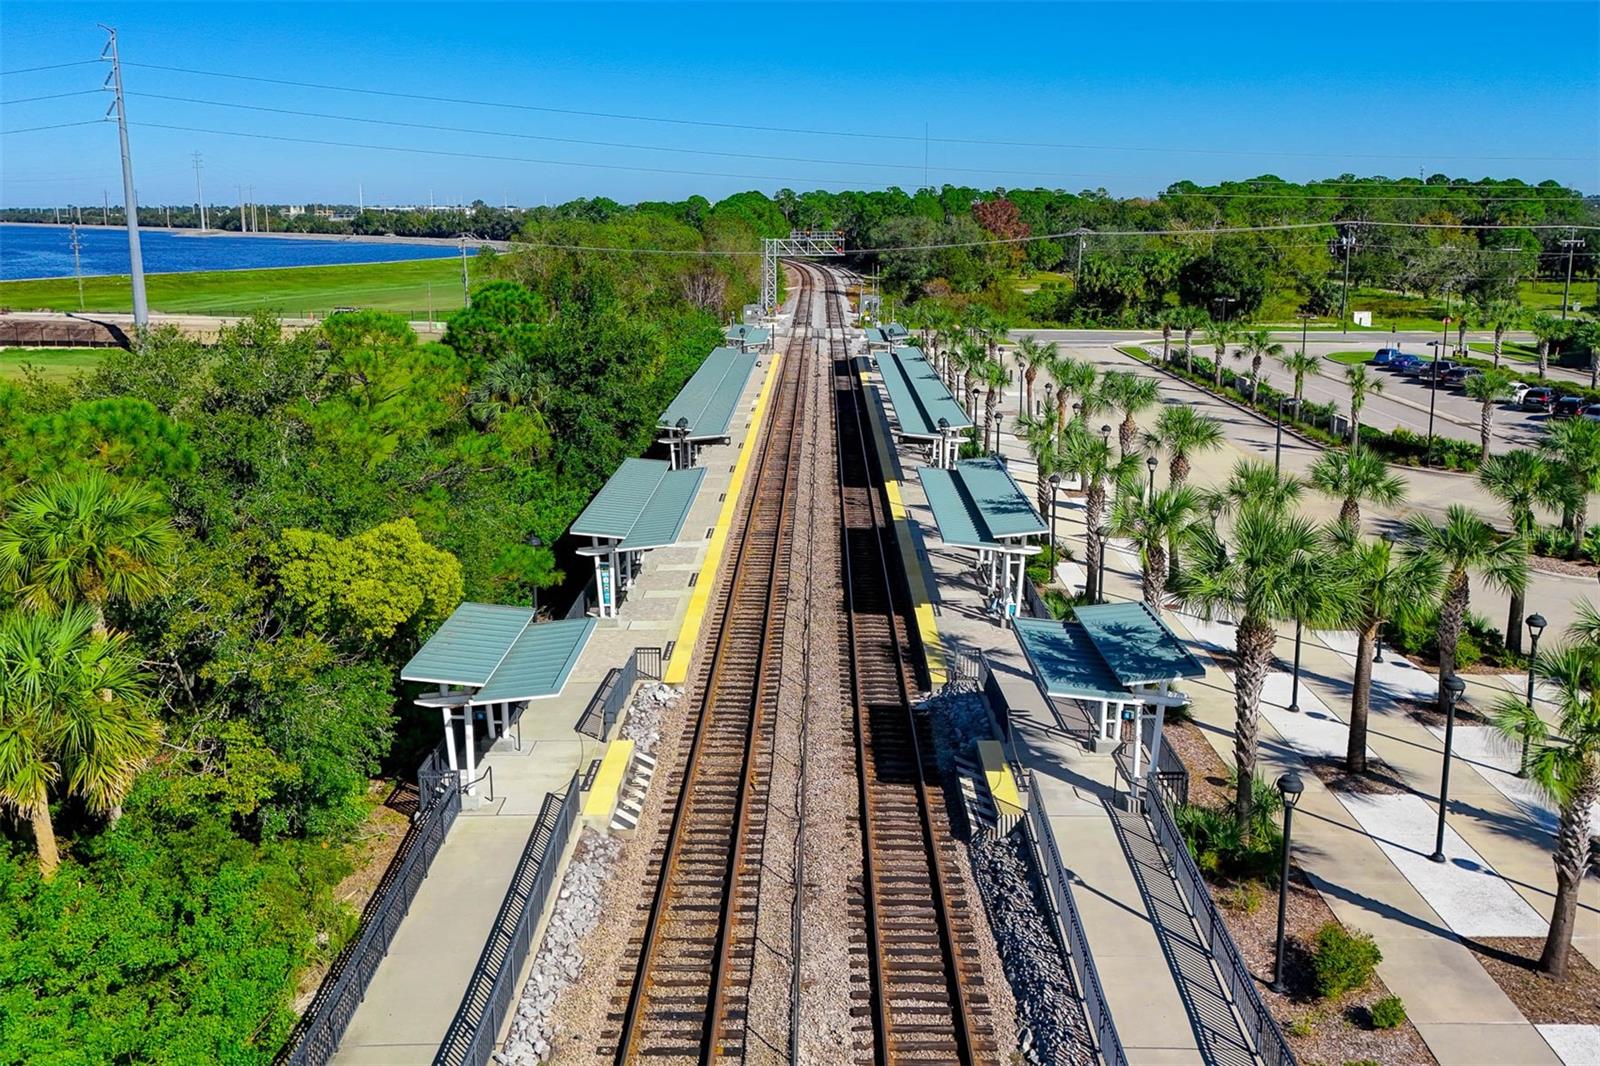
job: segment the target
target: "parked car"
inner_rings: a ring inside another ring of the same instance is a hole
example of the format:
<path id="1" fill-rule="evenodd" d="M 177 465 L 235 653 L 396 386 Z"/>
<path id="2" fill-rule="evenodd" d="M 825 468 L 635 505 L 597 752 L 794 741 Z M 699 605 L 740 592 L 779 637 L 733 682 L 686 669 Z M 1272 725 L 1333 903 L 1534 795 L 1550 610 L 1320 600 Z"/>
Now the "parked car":
<path id="1" fill-rule="evenodd" d="M 1405 355 L 1399 348 L 1386 347 L 1377 350 L 1372 358 L 1368 360 L 1369 364 L 1382 367 L 1392 365 L 1393 360 Z"/>
<path id="2" fill-rule="evenodd" d="M 1520 405 L 1523 410 L 1549 412 L 1555 403 L 1555 394 L 1553 389 L 1546 387 L 1534 387 L 1527 390 L 1520 401 Z"/>
<path id="3" fill-rule="evenodd" d="M 1589 421 L 1600 422 L 1600 402 L 1594 404 L 1590 404 L 1583 408 L 1580 417 Z"/>
<path id="4" fill-rule="evenodd" d="M 1420 382 L 1431 383 L 1436 374 L 1442 384 L 1446 379 L 1446 375 L 1459 366 L 1454 361 L 1441 359 L 1435 363 L 1431 361 L 1423 365 L 1418 371 L 1416 375 Z"/>
<path id="5" fill-rule="evenodd" d="M 1575 396 L 1564 396 L 1555 402 L 1551 410 L 1551 419 L 1570 419 L 1578 416 L 1587 404 L 1583 398 Z"/>
<path id="6" fill-rule="evenodd" d="M 1419 356 L 1412 354 L 1402 353 L 1392 357 L 1387 365 L 1389 369 L 1403 373 L 1413 373 L 1424 365 L 1426 361 Z"/>
<path id="7" fill-rule="evenodd" d="M 1456 387 L 1463 386 L 1468 378 L 1482 375 L 1482 370 L 1478 368 L 1469 366 L 1456 366 L 1443 374 L 1443 384 Z"/>
<path id="8" fill-rule="evenodd" d="M 1536 387 L 1524 382 L 1517 382 L 1512 385 L 1510 397 L 1508 403 L 1513 406 L 1520 406 L 1527 393 Z"/>

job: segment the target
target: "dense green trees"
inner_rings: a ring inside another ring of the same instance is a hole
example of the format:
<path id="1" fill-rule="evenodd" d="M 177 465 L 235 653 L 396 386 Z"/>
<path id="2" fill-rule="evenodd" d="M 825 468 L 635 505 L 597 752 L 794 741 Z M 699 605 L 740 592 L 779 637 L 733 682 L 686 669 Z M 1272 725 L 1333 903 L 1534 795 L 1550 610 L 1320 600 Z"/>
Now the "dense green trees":
<path id="1" fill-rule="evenodd" d="M 95 374 L 66 384 L 0 384 L 0 808 L 0 942 L 0 1061 L 267 1061 L 286 1033 L 298 974 L 342 945 L 354 916 L 334 895 L 373 803 L 373 776 L 415 764 L 418 728 L 396 674 L 421 637 L 464 597 L 519 603 L 563 577 L 553 546 L 619 460 L 649 448 L 657 415 L 719 338 L 718 317 L 751 292 L 743 261 L 715 265 L 708 285 L 699 254 L 629 260 L 532 248 L 504 255 L 442 344 L 421 344 L 401 319 L 373 312 L 336 316 L 315 330 L 289 336 L 265 316 L 228 328 L 209 346 L 158 329 L 132 351 L 111 351 Z M 619 211 L 611 222 L 562 221 L 562 244 L 679 241 L 691 252 L 716 239 L 667 212 Z M 756 205 L 702 211 L 697 227 L 772 225 Z M 61 872 L 47 882 L 36 872 L 54 837 Z"/>

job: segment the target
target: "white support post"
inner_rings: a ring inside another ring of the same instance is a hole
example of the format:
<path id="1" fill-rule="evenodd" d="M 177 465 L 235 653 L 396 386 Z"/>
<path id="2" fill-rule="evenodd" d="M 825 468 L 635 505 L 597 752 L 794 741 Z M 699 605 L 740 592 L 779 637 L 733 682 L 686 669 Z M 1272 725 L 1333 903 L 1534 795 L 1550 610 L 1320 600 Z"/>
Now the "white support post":
<path id="1" fill-rule="evenodd" d="M 1018 615 L 1022 614 L 1025 601 L 1024 596 L 1026 576 L 1026 556 L 1019 554 L 1016 558 L 1017 565 L 1016 590 L 1015 595 Z"/>
<path id="2" fill-rule="evenodd" d="M 1156 713 L 1155 728 L 1151 748 L 1151 764 L 1154 769 L 1160 766 L 1159 758 L 1162 744 L 1166 701 L 1164 699 L 1156 704 Z M 1164 698 L 1170 694 L 1171 682 L 1163 681 L 1160 686 L 1160 693 Z"/>
<path id="3" fill-rule="evenodd" d="M 472 704 L 469 702 L 462 705 L 463 721 L 463 782 L 467 796 L 477 795 L 473 709 Z"/>
<path id="4" fill-rule="evenodd" d="M 1109 741 L 1115 740 L 1114 725 L 1116 719 L 1109 700 L 1099 700 L 1100 718 L 1099 732 L 1101 739 Z"/>
<path id="5" fill-rule="evenodd" d="M 454 710 L 447 705 L 441 708 L 445 736 L 448 764 L 451 771 L 458 770 L 454 723 Z M 441 685 L 441 695 L 445 692 L 445 688 Z"/>

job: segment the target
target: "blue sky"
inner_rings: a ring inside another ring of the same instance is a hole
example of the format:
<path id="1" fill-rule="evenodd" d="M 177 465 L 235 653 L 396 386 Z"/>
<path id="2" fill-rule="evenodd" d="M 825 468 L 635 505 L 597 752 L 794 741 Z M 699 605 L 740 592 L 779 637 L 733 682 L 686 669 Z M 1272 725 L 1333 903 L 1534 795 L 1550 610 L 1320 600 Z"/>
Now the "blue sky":
<path id="1" fill-rule="evenodd" d="M 914 186 L 929 181 L 1150 194 L 1178 179 L 1434 174 L 1552 178 L 1593 193 L 1600 190 L 1600 47 L 1600 3 L 1143 4 L 602 5 L 12 3 L 0 3 L 0 71 L 95 58 L 105 38 L 96 21 L 119 27 L 140 201 L 193 202 L 192 151 L 202 152 L 208 201 L 233 202 L 238 184 L 253 185 L 258 201 L 355 201 L 359 184 L 369 204 L 482 199 L 527 204 L 599 195 L 628 201 L 775 188 Z M 0 136 L 0 201 L 7 205 L 119 199 L 115 130 L 100 124 Z M 97 88 L 104 71 L 85 65 L 3 77 L 0 130 L 97 119 L 107 102 L 95 94 L 20 102 L 25 98 Z M 156 70 L 137 63 L 548 108 L 815 132 L 780 132 L 398 99 Z M 415 129 L 161 99 L 150 95 L 461 128 L 474 132 Z M 353 145 L 428 148 L 437 156 Z"/>

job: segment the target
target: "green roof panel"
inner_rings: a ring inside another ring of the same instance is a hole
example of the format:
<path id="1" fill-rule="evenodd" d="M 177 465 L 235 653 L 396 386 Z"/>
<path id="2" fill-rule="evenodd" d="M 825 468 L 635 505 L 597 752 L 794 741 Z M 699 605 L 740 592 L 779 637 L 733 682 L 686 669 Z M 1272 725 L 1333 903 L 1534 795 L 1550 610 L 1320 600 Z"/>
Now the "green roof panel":
<path id="1" fill-rule="evenodd" d="M 471 697 L 474 704 L 527 700 L 559 695 L 597 623 L 593 617 L 545 622 L 527 626 L 508 650 L 503 660 L 486 683 Z"/>
<path id="2" fill-rule="evenodd" d="M 1101 657 L 1123 685 L 1128 686 L 1204 676 L 1204 667 L 1158 615 L 1142 601 L 1078 607 L 1075 616 Z"/>
<path id="3" fill-rule="evenodd" d="M 1066 698 L 1120 700 L 1128 699 L 1130 694 L 1107 665 L 1080 624 L 1049 619 L 1019 617 L 1012 620 L 1014 632 L 1035 674 L 1049 696 Z"/>
<path id="4" fill-rule="evenodd" d="M 637 519 L 619 545 L 619 549 L 627 551 L 666 547 L 677 542 L 706 471 L 702 468 L 670 470 L 661 479 L 649 500 L 643 507 Z"/>
<path id="5" fill-rule="evenodd" d="M 919 349 L 900 346 L 880 355 L 878 365 L 903 435 L 918 437 L 938 437 L 938 424 L 941 419 L 947 420 L 952 431 L 964 429 L 974 425 Z"/>
<path id="6" fill-rule="evenodd" d="M 1037 510 L 1000 460 L 988 457 L 958 462 L 952 469 L 924 467 L 918 471 L 942 541 L 951 546 L 978 548 L 1004 546 L 1001 539 L 1044 534 L 1048 530 Z"/>
<path id="7" fill-rule="evenodd" d="M 745 353 L 730 347 L 718 347 L 711 352 L 669 405 L 659 421 L 662 426 L 675 426 L 680 418 L 687 420 L 687 436 L 691 439 L 710 439 L 728 436 L 733 414 L 757 359 L 755 353 Z"/>
<path id="8" fill-rule="evenodd" d="M 510 648 L 532 619 L 534 613 L 527 608 L 466 602 L 462 603 L 403 668 L 401 675 L 403 680 L 440 684 L 481 685 L 487 682 Z"/>

